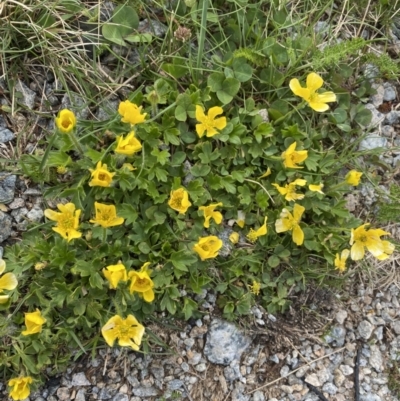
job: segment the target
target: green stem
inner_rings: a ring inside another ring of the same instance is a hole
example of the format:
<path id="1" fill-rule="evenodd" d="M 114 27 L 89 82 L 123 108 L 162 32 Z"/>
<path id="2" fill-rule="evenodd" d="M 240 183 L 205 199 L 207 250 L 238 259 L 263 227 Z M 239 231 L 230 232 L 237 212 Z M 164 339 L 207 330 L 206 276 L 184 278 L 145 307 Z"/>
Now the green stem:
<path id="1" fill-rule="evenodd" d="M 291 110 L 283 116 L 274 121 L 272 121 L 272 125 L 275 125 L 285 120 L 293 114 L 298 111 L 302 109 L 306 104 L 307 103 L 303 101 L 302 103 L 301 103 L 296 107 Z"/>
<path id="2" fill-rule="evenodd" d="M 275 203 L 273 199 L 265 187 L 260 183 L 256 181 L 249 179 L 244 178 L 244 181 L 250 182 L 258 185 L 264 190 L 270 199 L 273 204 Z"/>
<path id="3" fill-rule="evenodd" d="M 204 53 L 203 55 L 205 39 L 207 27 L 207 18 L 208 0 L 202 0 L 201 11 L 202 9 L 201 18 L 201 23 L 199 36 L 198 41 L 198 46 L 197 63 L 196 65 L 197 69 L 196 73 L 197 77 L 197 82 L 198 80 L 199 72 L 201 71 L 202 59 L 203 61 Z"/>
<path id="4" fill-rule="evenodd" d="M 69 134 L 71 139 L 79 153 L 82 155 L 84 154 L 84 151 L 81 145 L 77 139 L 74 133 L 72 132 Z"/>
<path id="5" fill-rule="evenodd" d="M 107 242 L 107 228 L 103 228 L 103 239 L 102 237 L 103 243 L 105 243 Z"/>
<path id="6" fill-rule="evenodd" d="M 42 160 L 40 164 L 39 170 L 42 172 L 43 172 L 52 147 L 55 141 L 56 137 L 57 134 L 55 132 L 50 138 L 48 145 L 43 156 Z"/>

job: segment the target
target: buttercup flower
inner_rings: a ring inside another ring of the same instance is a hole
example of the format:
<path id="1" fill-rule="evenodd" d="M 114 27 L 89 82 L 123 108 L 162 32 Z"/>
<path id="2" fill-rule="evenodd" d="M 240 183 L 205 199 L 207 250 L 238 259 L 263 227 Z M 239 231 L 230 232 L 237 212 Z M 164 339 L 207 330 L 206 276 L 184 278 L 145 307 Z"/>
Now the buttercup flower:
<path id="1" fill-rule="evenodd" d="M 299 200 L 303 199 L 305 195 L 296 193 L 296 186 L 303 186 L 307 184 L 306 180 L 302 179 L 296 179 L 296 180 L 290 183 L 285 185 L 285 187 L 282 187 L 277 184 L 272 184 L 278 191 L 281 195 L 284 195 L 286 200 L 288 201 L 292 201 Z"/>
<path id="2" fill-rule="evenodd" d="M 10 396 L 13 400 L 17 401 L 18 400 L 23 400 L 29 397 L 30 393 L 30 386 L 29 386 L 33 381 L 31 377 L 28 376 L 24 377 L 14 378 L 8 381 L 8 386 L 13 387 L 13 388 L 10 392 Z"/>
<path id="3" fill-rule="evenodd" d="M 106 228 L 120 225 L 124 223 L 124 218 L 116 216 L 116 207 L 113 205 L 108 205 L 102 204 L 98 202 L 95 202 L 95 211 L 96 215 L 95 219 L 88 220 L 92 223 L 98 224 L 104 228 Z"/>
<path id="4" fill-rule="evenodd" d="M 121 121 L 125 123 L 129 123 L 132 125 L 143 123 L 147 114 L 148 113 L 145 113 L 141 114 L 142 109 L 142 105 L 140 107 L 133 103 L 128 100 L 125 101 L 120 103 L 119 106 L 118 111 L 119 113 L 122 117 Z"/>
<path id="5" fill-rule="evenodd" d="M 267 224 L 266 226 L 267 219 L 267 215 L 264 219 L 264 223 L 260 228 L 256 230 L 250 229 L 250 231 L 246 236 L 249 241 L 253 243 L 257 240 L 258 237 L 262 236 L 267 234 Z"/>
<path id="6" fill-rule="evenodd" d="M 347 184 L 354 186 L 358 186 L 360 182 L 361 176 L 364 174 L 355 170 L 352 170 L 348 172 L 345 178 Z"/>
<path id="7" fill-rule="evenodd" d="M 119 154 L 122 154 L 130 156 L 139 151 L 143 148 L 140 142 L 135 136 L 135 132 L 131 131 L 125 138 L 122 136 L 118 136 L 116 142 L 117 140 L 117 146 L 115 150 L 114 151 Z"/>
<path id="8" fill-rule="evenodd" d="M 309 190 L 315 192 L 319 192 L 320 194 L 324 194 L 324 192 L 322 192 L 322 188 L 324 187 L 324 184 L 322 183 L 318 184 L 310 184 L 309 186 Z"/>
<path id="9" fill-rule="evenodd" d="M 293 211 L 293 216 L 285 207 L 282 211 L 280 215 L 280 219 L 276 220 L 275 225 L 276 232 L 279 233 L 288 231 L 292 231 L 292 239 L 298 246 L 303 244 L 304 240 L 304 234 L 299 224 L 303 213 L 304 213 L 305 209 L 302 205 L 294 204 Z"/>
<path id="10" fill-rule="evenodd" d="M 207 137 L 211 137 L 219 133 L 217 130 L 221 130 L 226 127 L 227 124 L 226 117 L 214 118 L 218 115 L 223 113 L 223 109 L 217 106 L 210 108 L 207 115 L 205 115 L 204 110 L 200 105 L 196 105 L 196 119 L 201 123 L 196 125 L 196 131 L 200 139 L 204 135 L 205 131 Z"/>
<path id="11" fill-rule="evenodd" d="M 351 252 L 347 249 L 346 249 L 341 252 L 341 255 L 339 255 L 339 253 L 336 254 L 335 261 L 334 260 L 335 269 L 342 273 L 343 272 L 346 270 L 346 261 L 350 253 Z"/>
<path id="12" fill-rule="evenodd" d="M 204 259 L 214 258 L 218 256 L 218 252 L 221 248 L 223 244 L 222 240 L 221 240 L 216 236 L 208 236 L 206 237 L 200 237 L 198 242 L 194 245 L 193 250 L 198 254 L 202 261 L 206 260 Z"/>
<path id="13" fill-rule="evenodd" d="M 272 172 L 270 168 L 270 167 L 268 167 L 266 172 L 258 178 L 264 178 L 269 176 L 269 174 L 270 176 Z"/>
<path id="14" fill-rule="evenodd" d="M 128 346 L 137 351 L 139 349 L 145 329 L 143 325 L 141 325 L 133 315 L 129 314 L 125 320 L 120 316 L 116 315 L 109 319 L 107 323 L 103 326 L 101 331 L 104 338 L 108 345 L 112 347 L 116 339 L 118 339 L 118 344 L 121 346 Z"/>
<path id="15" fill-rule="evenodd" d="M 89 183 L 89 186 L 97 186 L 108 187 L 111 185 L 113 176 L 117 173 L 110 173 L 107 168 L 107 165 L 105 164 L 102 165 L 101 161 L 99 161 L 96 166 L 96 169 L 88 169 L 90 170 L 92 179 Z"/>
<path id="16" fill-rule="evenodd" d="M 112 289 L 116 289 L 120 281 L 127 281 L 128 277 L 125 266 L 119 261 L 116 265 L 110 265 L 108 266 L 104 269 L 102 271 L 105 277 L 109 282 L 111 290 Z"/>
<path id="17" fill-rule="evenodd" d="M 153 288 L 154 284 L 150 277 L 151 270 L 146 268 L 150 265 L 150 262 L 146 262 L 141 268 L 140 272 L 134 271 L 130 271 L 128 275 L 131 280 L 130 288 L 129 289 L 131 294 L 135 292 L 139 293 L 139 295 L 143 297 L 146 302 L 151 302 L 155 299 Z"/>
<path id="18" fill-rule="evenodd" d="M 252 285 L 248 286 L 250 287 L 250 291 L 255 295 L 259 295 L 261 288 L 261 284 L 255 280 L 254 279 Z"/>
<path id="19" fill-rule="evenodd" d="M 315 92 L 322 87 L 324 80 L 317 74 L 313 72 L 308 75 L 306 81 L 306 88 L 303 88 L 300 84 L 298 79 L 292 79 L 289 84 L 290 88 L 294 94 L 304 99 L 309 105 L 312 109 L 318 112 L 322 112 L 326 111 L 330 108 L 326 103 L 332 102 L 336 102 L 336 96 L 333 92 L 329 91 L 321 93 Z"/>
<path id="20" fill-rule="evenodd" d="M 61 213 L 56 212 L 50 209 L 46 209 L 43 214 L 49 219 L 57 222 L 57 226 L 51 229 L 56 232 L 69 241 L 76 238 L 80 238 L 82 234 L 81 232 L 77 231 L 79 224 L 79 218 L 81 213 L 80 209 L 75 210 L 75 205 L 72 203 L 65 204 L 57 204 L 57 208 L 59 209 Z"/>
<path id="21" fill-rule="evenodd" d="M 60 175 L 65 174 L 68 170 L 65 166 L 59 165 L 61 166 L 58 166 L 56 170 L 58 175 L 59 173 Z"/>
<path id="22" fill-rule="evenodd" d="M 43 270 L 47 265 L 47 262 L 38 262 L 34 265 L 34 269 L 37 271 Z"/>
<path id="23" fill-rule="evenodd" d="M 308 156 L 308 152 L 307 150 L 295 151 L 297 144 L 296 142 L 293 142 L 285 152 L 283 152 L 281 156 L 283 160 L 284 166 L 287 168 L 304 168 L 302 167 L 297 165 L 297 163 L 300 163 L 306 160 Z"/>
<path id="24" fill-rule="evenodd" d="M 191 203 L 189 200 L 188 192 L 183 188 L 180 188 L 176 190 L 172 190 L 170 194 L 170 198 L 168 202 L 168 205 L 173 209 L 177 211 L 181 214 L 185 214 L 187 210 L 191 205 Z"/>
<path id="25" fill-rule="evenodd" d="M 15 289 L 18 283 L 16 276 L 12 273 L 7 273 L 0 277 L 0 293 L 1 293 L 5 290 L 11 290 Z M 0 258 L 0 276 L 2 275 L 6 267 L 6 264 L 4 260 Z M 0 295 L 0 304 L 6 303 L 8 301 L 9 297 L 8 295 Z"/>
<path id="26" fill-rule="evenodd" d="M 237 244 L 239 240 L 239 234 L 236 232 L 232 232 L 229 237 L 230 242 L 233 244 Z"/>
<path id="27" fill-rule="evenodd" d="M 215 208 L 219 206 L 223 206 L 223 205 L 220 201 L 219 203 L 208 205 L 210 206 L 203 206 L 199 207 L 199 210 L 204 212 L 205 222 L 204 221 L 204 226 L 205 228 L 209 228 L 211 217 L 217 223 L 215 224 L 220 224 L 222 221 L 222 215 L 219 211 L 214 211 Z"/>
<path id="28" fill-rule="evenodd" d="M 355 229 L 351 229 L 351 234 L 350 245 L 352 245 L 351 250 L 351 259 L 355 260 L 359 260 L 363 258 L 365 253 L 365 246 L 368 251 L 372 253 L 372 255 L 380 260 L 383 260 L 389 257 L 393 253 L 395 246 L 388 241 L 384 241 L 379 238 L 382 236 L 391 234 L 381 229 L 372 229 L 366 230 L 365 227 L 370 225 L 367 223 Z"/>
<path id="29" fill-rule="evenodd" d="M 76 124 L 76 119 L 75 115 L 72 111 L 67 109 L 64 109 L 59 112 L 57 117 L 55 118 L 55 122 L 58 129 L 63 133 L 68 133 L 72 131 L 75 128 Z"/>
<path id="30" fill-rule="evenodd" d="M 245 214 L 242 210 L 238 210 L 238 214 L 236 222 L 240 228 L 243 228 L 245 225 Z"/>
<path id="31" fill-rule="evenodd" d="M 25 313 L 25 324 L 27 329 L 21 332 L 21 334 L 25 336 L 34 334 L 39 333 L 42 331 L 42 326 L 45 322 L 46 324 L 46 319 L 42 317 L 41 313 L 37 308 L 35 312 L 27 313 Z"/>

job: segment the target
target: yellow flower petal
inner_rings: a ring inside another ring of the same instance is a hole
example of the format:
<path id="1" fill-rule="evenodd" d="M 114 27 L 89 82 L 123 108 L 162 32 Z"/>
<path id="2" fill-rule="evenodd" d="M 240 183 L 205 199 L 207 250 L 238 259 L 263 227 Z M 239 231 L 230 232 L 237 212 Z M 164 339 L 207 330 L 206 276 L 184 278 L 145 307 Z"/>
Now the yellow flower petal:
<path id="1" fill-rule="evenodd" d="M 0 279 L 0 292 L 4 290 L 14 290 L 16 287 L 18 283 L 16 276 L 12 273 L 5 273 Z"/>
<path id="2" fill-rule="evenodd" d="M 313 72 L 309 73 L 306 80 L 307 89 L 308 89 L 312 92 L 314 92 L 323 86 L 323 79 L 317 74 Z"/>

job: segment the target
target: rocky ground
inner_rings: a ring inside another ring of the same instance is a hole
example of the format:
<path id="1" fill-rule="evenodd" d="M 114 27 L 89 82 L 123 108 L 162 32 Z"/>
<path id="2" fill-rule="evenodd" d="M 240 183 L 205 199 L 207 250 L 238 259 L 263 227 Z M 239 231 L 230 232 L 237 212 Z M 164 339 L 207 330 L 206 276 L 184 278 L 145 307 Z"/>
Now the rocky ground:
<path id="1" fill-rule="evenodd" d="M 291 310 L 285 316 L 272 316 L 259 307 L 253 307 L 251 316 L 235 325 L 221 319 L 215 306 L 216 294 L 204 292 L 201 296 L 204 318 L 194 321 L 173 323 L 176 327 L 154 324 L 147 327 L 165 346 L 154 346 L 148 356 L 118 348 L 101 348 L 94 358 L 88 355 L 71 364 L 66 373 L 59 377 L 51 377 L 44 387 L 30 396 L 29 401 L 89 401 L 93 400 L 118 401 L 164 400 L 257 401 L 353 401 L 359 388 L 360 401 L 395 401 L 400 399 L 400 312 L 399 297 L 400 289 L 399 258 L 396 253 L 387 263 L 377 265 L 371 274 L 354 270 L 351 280 L 353 284 L 340 293 L 332 293 L 311 288 L 299 298 L 294 298 Z M 366 137 L 360 142 L 360 150 L 383 149 L 380 158 L 392 169 L 391 178 L 396 180 L 400 159 L 400 128 L 399 89 L 395 83 L 374 80 L 374 71 L 371 67 L 368 73 L 376 91 L 367 104 L 374 116 Z M 0 172 L 0 245 L 4 246 L 16 240 L 29 224 L 42 222 L 44 208 L 42 190 L 14 172 L 7 170 Z M 66 107 L 70 101 L 69 97 L 59 95 L 62 90 L 52 76 L 48 76 L 39 86 L 34 82 L 20 83 L 21 102 L 30 110 L 43 94 L 52 108 Z M 9 157 L 14 154 L 17 138 L 26 121 L 25 116 L 16 114 L 13 121 L 0 116 L 0 156 Z M 361 207 L 374 208 L 378 197 L 373 186 L 365 182 L 348 200 L 348 208 L 355 211 Z M 49 128 L 53 122 L 42 118 L 35 121 L 32 130 L 33 134 L 24 141 L 22 152 L 33 153 L 42 128 Z M 0 399 L 7 400 L 6 384 L 0 381 Z M 399 226 L 394 224 L 389 228 L 399 241 Z M 101 109 L 96 111 L 96 118 L 106 118 L 105 111 Z M 82 107 L 79 114 L 84 118 L 90 112 Z M 6 99 L 0 95 L 0 104 L 9 106 Z M 382 189 L 387 190 L 390 182 L 385 181 Z"/>

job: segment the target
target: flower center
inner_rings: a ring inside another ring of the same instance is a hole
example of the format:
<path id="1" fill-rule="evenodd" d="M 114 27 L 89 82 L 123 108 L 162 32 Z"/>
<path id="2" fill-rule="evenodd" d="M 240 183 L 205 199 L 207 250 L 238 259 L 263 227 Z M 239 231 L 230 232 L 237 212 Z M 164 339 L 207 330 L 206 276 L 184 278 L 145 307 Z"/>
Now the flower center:
<path id="1" fill-rule="evenodd" d="M 135 282 L 135 284 L 139 286 L 140 287 L 146 287 L 148 284 L 148 280 L 145 278 L 137 278 Z"/>
<path id="2" fill-rule="evenodd" d="M 105 181 L 107 177 L 108 176 L 104 173 L 99 173 L 98 178 L 100 181 Z"/>
<path id="3" fill-rule="evenodd" d="M 182 206 L 182 198 L 175 198 L 177 199 L 173 199 L 172 203 L 173 207 L 177 208 L 181 208 Z"/>
<path id="4" fill-rule="evenodd" d="M 59 220 L 59 223 L 60 227 L 66 230 L 75 228 L 74 227 L 75 219 L 72 213 L 63 213 Z"/>
<path id="5" fill-rule="evenodd" d="M 132 328 L 130 326 L 123 324 L 121 324 L 118 329 L 118 337 L 123 337 L 130 336 L 130 332 Z"/>
<path id="6" fill-rule="evenodd" d="M 110 212 L 108 211 L 102 211 L 102 212 L 99 219 L 104 221 L 108 221 L 112 220 L 112 217 Z"/>
<path id="7" fill-rule="evenodd" d="M 68 128 L 69 128 L 72 123 L 69 119 L 64 119 L 61 124 L 62 124 L 63 127 L 67 129 Z"/>
<path id="8" fill-rule="evenodd" d="M 206 128 L 206 130 L 208 130 L 212 128 L 214 128 L 214 119 L 210 118 L 211 117 L 206 116 L 203 122 L 203 124 Z"/>
<path id="9" fill-rule="evenodd" d="M 367 242 L 368 239 L 366 235 L 361 235 L 359 239 L 359 241 L 364 243 Z"/>

